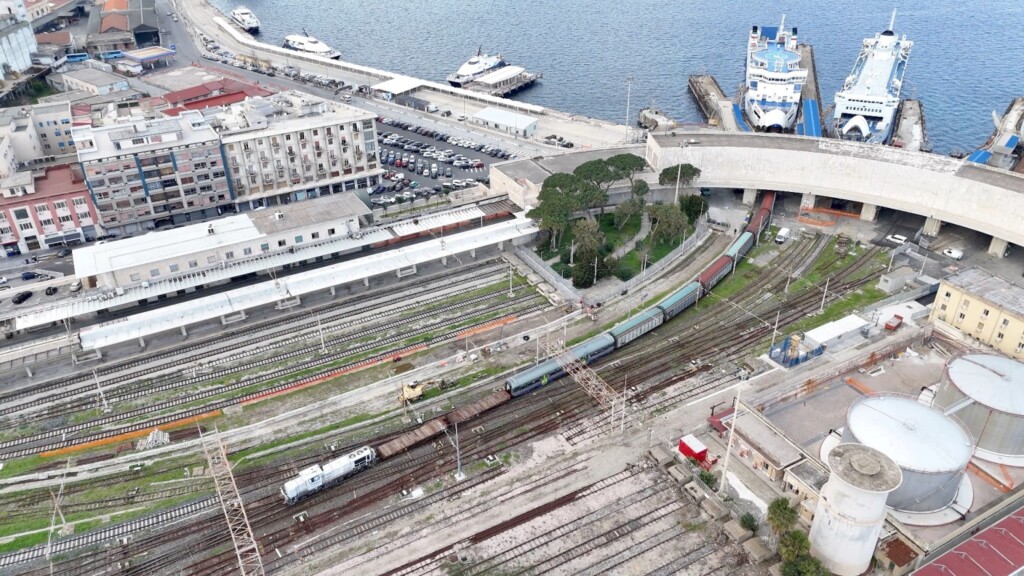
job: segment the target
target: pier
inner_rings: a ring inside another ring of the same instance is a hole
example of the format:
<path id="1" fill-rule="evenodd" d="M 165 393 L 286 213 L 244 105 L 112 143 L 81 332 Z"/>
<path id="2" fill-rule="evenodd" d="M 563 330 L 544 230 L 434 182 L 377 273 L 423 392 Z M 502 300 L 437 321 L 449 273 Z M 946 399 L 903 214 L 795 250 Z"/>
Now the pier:
<path id="1" fill-rule="evenodd" d="M 710 75 L 691 75 L 688 80 L 689 89 L 704 115 L 709 125 L 728 128 L 727 124 L 722 121 L 725 116 L 732 114 L 732 103 L 727 97 L 715 78 Z"/>
<path id="2" fill-rule="evenodd" d="M 529 87 L 542 77 L 541 74 L 527 72 L 524 68 L 517 66 L 506 66 L 487 74 L 471 82 L 465 86 L 466 89 L 496 97 L 507 97 Z"/>
<path id="3" fill-rule="evenodd" d="M 800 61 L 808 71 L 807 80 L 801 90 L 801 106 L 795 127 L 795 134 L 800 135 L 818 137 L 823 137 L 822 116 L 823 118 L 819 90 L 816 78 L 816 70 L 812 46 L 805 44 L 801 44 L 797 47 L 801 57 Z"/>
<path id="4" fill-rule="evenodd" d="M 1024 173 L 1024 162 L 1023 155 L 1018 150 L 1021 146 L 1021 130 L 1024 123 L 1024 97 L 1017 97 L 1007 108 L 1001 119 L 996 117 L 993 111 L 993 117 L 996 127 L 992 135 L 983 147 L 970 154 L 966 159 L 969 161 L 1019 173 Z"/>
<path id="5" fill-rule="evenodd" d="M 895 147 L 910 151 L 915 151 L 931 152 L 931 147 L 928 143 L 922 103 L 915 99 L 908 99 L 900 102 L 894 121 L 895 128 L 891 140 L 891 145 Z"/>

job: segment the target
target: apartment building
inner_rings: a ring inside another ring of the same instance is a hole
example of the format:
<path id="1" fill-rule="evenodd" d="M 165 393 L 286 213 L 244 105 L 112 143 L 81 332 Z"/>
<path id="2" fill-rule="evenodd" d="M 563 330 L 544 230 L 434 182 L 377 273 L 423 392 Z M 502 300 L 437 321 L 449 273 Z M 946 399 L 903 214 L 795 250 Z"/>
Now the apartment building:
<path id="1" fill-rule="evenodd" d="M 943 279 L 937 292 L 930 318 L 940 329 L 951 329 L 976 343 L 983 344 L 1015 359 L 1024 359 L 1024 288 L 981 269 L 972 268 Z"/>
<path id="2" fill-rule="evenodd" d="M 0 179 L 0 242 L 3 246 L 5 256 L 12 257 L 37 249 L 62 245 L 94 238 L 103 231 L 96 227 L 97 214 L 92 202 L 80 168 L 72 165 L 61 165 L 11 173 Z"/>
<path id="3" fill-rule="evenodd" d="M 204 110 L 221 138 L 239 211 L 289 203 L 377 184 L 383 170 L 379 167 L 374 113 L 302 93 L 291 91 L 271 96 L 252 98 L 226 107 Z"/>
<path id="4" fill-rule="evenodd" d="M 83 172 L 103 227 L 109 232 L 119 235 L 130 234 L 164 225 L 178 224 L 221 214 L 224 208 L 232 205 L 234 195 L 231 182 L 225 172 L 225 159 L 218 135 L 199 112 L 187 111 L 174 118 L 148 119 L 132 119 L 101 126 L 79 126 L 72 130 Z"/>

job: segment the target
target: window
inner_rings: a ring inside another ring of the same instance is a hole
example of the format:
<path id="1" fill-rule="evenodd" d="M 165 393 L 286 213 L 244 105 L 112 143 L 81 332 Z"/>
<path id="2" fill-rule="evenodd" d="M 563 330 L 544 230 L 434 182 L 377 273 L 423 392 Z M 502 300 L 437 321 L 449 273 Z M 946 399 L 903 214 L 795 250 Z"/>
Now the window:
<path id="1" fill-rule="evenodd" d="M 13 211 L 15 219 L 21 220 L 29 218 L 28 212 L 26 208 L 18 208 Z"/>
<path id="2" fill-rule="evenodd" d="M 960 323 L 965 318 L 965 314 L 963 313 L 959 313 L 957 323 Z"/>
<path id="3" fill-rule="evenodd" d="M 1004 335 L 1005 336 L 1003 332 L 999 332 L 996 337 L 995 340 L 996 343 L 1000 343 L 1004 339 Z"/>
<path id="4" fill-rule="evenodd" d="M 137 282 L 141 280 L 141 277 L 139 273 L 132 273 L 130 276 L 130 280 L 133 282 Z"/>
<path id="5" fill-rule="evenodd" d="M 1009 324 L 1009 320 L 1008 318 L 1004 318 L 1003 320 L 1002 318 L 1001 325 L 1003 327 L 1007 327 Z"/>
<path id="6" fill-rule="evenodd" d="M 269 252 L 269 243 L 262 243 L 260 246 L 261 252 L 265 252 L 263 253 Z"/>
<path id="7" fill-rule="evenodd" d="M 45 204 L 39 204 L 35 206 L 35 212 L 39 215 L 48 214 L 49 211 L 49 207 Z"/>
<path id="8" fill-rule="evenodd" d="M 982 322 L 980 322 L 977 324 L 976 331 L 980 331 L 984 329 L 984 323 Z"/>
<path id="9" fill-rule="evenodd" d="M 155 268 L 154 269 L 150 269 L 149 273 L 151 278 L 155 278 L 159 276 L 161 274 L 160 273 L 159 269 Z"/>
<path id="10" fill-rule="evenodd" d="M 19 223 L 19 229 L 23 231 L 33 230 L 34 228 L 33 223 L 31 222 L 21 222 L 23 223 Z"/>
<path id="11" fill-rule="evenodd" d="M 990 312 L 989 309 L 983 309 L 982 316 L 984 317 L 988 317 Z"/>
<path id="12" fill-rule="evenodd" d="M 198 262 L 195 260 L 191 260 L 187 263 L 190 269 L 194 269 L 198 267 Z"/>
<path id="13" fill-rule="evenodd" d="M 53 203 L 56 210 L 65 210 L 67 209 L 67 205 L 66 201 L 60 200 Z"/>
<path id="14" fill-rule="evenodd" d="M 286 245 L 286 240 L 282 240 L 284 239 L 278 241 L 278 247 L 285 247 Z"/>
<path id="15" fill-rule="evenodd" d="M 1016 353 L 1019 353 L 1024 352 L 1024 342 L 1019 342 L 1016 348 Z"/>
<path id="16" fill-rule="evenodd" d="M 312 232 L 311 235 L 311 239 L 315 240 L 320 238 L 320 233 L 318 232 Z"/>
<path id="17" fill-rule="evenodd" d="M 252 254 L 252 248 L 248 247 L 247 247 L 243 249 L 243 255 L 248 256 Z"/>
<path id="18" fill-rule="evenodd" d="M 947 291 L 944 294 L 944 298 L 948 300 L 951 296 L 951 292 Z"/>
<path id="19" fill-rule="evenodd" d="M 330 228 L 329 230 L 328 228 L 328 235 L 331 236 L 335 235 L 336 234 L 336 230 L 334 228 Z"/>
<path id="20" fill-rule="evenodd" d="M 40 224 L 45 227 L 46 226 L 53 226 L 53 222 L 52 219 L 46 218 L 44 219 L 40 219 Z"/>
<path id="21" fill-rule="evenodd" d="M 175 273 L 179 271 L 179 265 L 177 264 L 170 264 L 169 267 L 169 272 L 171 273 Z"/>
<path id="22" fill-rule="evenodd" d="M 216 262 L 217 260 L 217 256 L 215 255 L 211 255 L 207 257 L 207 262 L 211 264 Z"/>
<path id="23" fill-rule="evenodd" d="M 947 309 L 947 305 L 946 304 L 942 304 L 941 306 L 940 304 L 940 311 L 944 311 Z"/>
<path id="24" fill-rule="evenodd" d="M 72 222 L 73 218 L 69 215 L 60 215 L 59 218 L 60 222 L 64 223 L 68 223 Z"/>
<path id="25" fill-rule="evenodd" d="M 303 236 L 299 235 L 295 236 L 294 240 L 296 244 L 299 244 L 303 242 Z"/>
<path id="26" fill-rule="evenodd" d="M 225 254 L 225 259 L 228 260 L 234 259 L 234 252 L 232 251 L 227 251 Z"/>

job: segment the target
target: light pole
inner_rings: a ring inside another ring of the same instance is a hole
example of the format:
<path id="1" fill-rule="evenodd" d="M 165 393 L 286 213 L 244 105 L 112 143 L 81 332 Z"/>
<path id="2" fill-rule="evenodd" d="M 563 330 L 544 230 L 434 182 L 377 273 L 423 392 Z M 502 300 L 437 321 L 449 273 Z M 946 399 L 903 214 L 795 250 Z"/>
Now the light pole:
<path id="1" fill-rule="evenodd" d="M 677 206 L 679 202 L 679 195 L 680 179 L 681 175 L 682 157 L 677 165 L 677 175 L 675 187 L 674 202 Z M 685 151 L 689 144 L 690 143 L 686 142 L 680 148 L 683 154 L 685 154 Z"/>

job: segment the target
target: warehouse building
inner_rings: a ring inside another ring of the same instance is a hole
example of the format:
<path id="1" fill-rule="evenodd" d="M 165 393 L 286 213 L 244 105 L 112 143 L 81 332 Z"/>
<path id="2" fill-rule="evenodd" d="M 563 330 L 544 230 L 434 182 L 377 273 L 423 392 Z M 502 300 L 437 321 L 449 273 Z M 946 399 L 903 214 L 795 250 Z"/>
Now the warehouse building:
<path id="1" fill-rule="evenodd" d="M 941 280 L 930 318 L 939 330 L 954 333 L 990 347 L 1012 358 L 1024 359 L 1024 288 L 1015 285 L 982 269 L 972 268 Z"/>
<path id="2" fill-rule="evenodd" d="M 491 107 L 487 107 L 473 115 L 472 122 L 493 129 L 520 137 L 528 138 L 533 137 L 536 131 L 537 122 L 535 118 L 510 111 Z"/>

